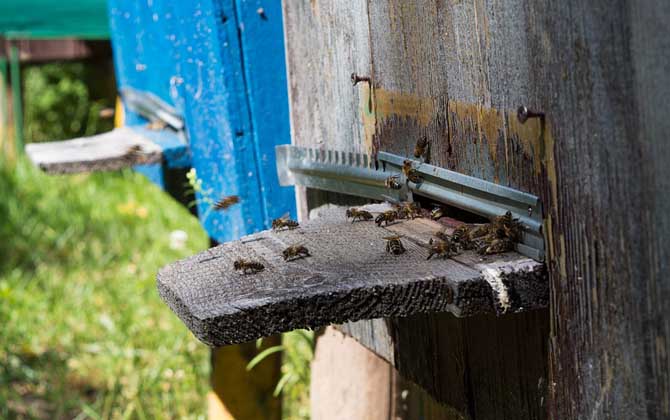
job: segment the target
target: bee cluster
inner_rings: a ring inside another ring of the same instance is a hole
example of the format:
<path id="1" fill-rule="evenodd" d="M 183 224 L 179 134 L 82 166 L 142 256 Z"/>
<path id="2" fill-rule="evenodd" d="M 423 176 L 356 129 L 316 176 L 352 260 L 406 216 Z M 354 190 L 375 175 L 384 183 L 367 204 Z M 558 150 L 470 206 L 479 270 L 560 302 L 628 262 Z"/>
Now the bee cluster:
<path id="1" fill-rule="evenodd" d="M 239 258 L 234 261 L 234 270 L 242 273 L 243 274 L 255 274 L 264 270 L 265 268 L 261 262 Z M 311 256 L 310 252 L 304 245 L 295 244 L 288 247 L 282 251 L 282 256 L 285 261 L 292 261 Z M 299 223 L 285 215 L 285 216 L 272 220 L 272 227 L 273 231 L 292 230 L 299 227 Z M 373 217 L 370 214 L 370 219 Z"/>
<path id="2" fill-rule="evenodd" d="M 442 231 L 435 232 L 434 236 L 438 238 L 438 242 L 449 244 L 450 252 L 458 253 L 462 250 L 473 250 L 483 255 L 488 255 L 506 252 L 514 249 L 514 244 L 520 240 L 522 228 L 520 222 L 512 216 L 511 212 L 507 211 L 504 215 L 496 217 L 489 223 L 478 225 L 463 224 L 458 227 L 449 235 Z"/>

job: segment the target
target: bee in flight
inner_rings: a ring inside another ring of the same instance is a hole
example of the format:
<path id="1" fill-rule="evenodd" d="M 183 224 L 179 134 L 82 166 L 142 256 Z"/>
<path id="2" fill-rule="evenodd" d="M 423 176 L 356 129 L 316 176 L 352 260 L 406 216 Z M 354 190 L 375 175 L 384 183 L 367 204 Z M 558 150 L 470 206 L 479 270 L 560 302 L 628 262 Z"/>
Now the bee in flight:
<path id="1" fill-rule="evenodd" d="M 386 226 L 387 225 L 391 222 L 395 221 L 398 217 L 396 210 L 389 210 L 379 214 L 375 219 L 375 223 L 379 226 L 384 222 Z"/>
<path id="2" fill-rule="evenodd" d="M 429 242 L 429 254 L 427 260 L 431 259 L 435 255 L 442 258 L 448 258 L 456 255 L 458 251 L 455 245 L 449 241 L 440 241 L 442 240 L 435 241 L 431 238 Z"/>
<path id="3" fill-rule="evenodd" d="M 225 210 L 229 207 L 240 202 L 239 197 L 236 195 L 232 195 L 230 196 L 224 196 L 213 205 L 214 210 Z"/>
<path id="4" fill-rule="evenodd" d="M 285 261 L 290 261 L 311 256 L 307 248 L 302 245 L 291 245 L 285 249 L 282 253 L 283 257 Z"/>
<path id="5" fill-rule="evenodd" d="M 277 218 L 272 221 L 272 229 L 275 231 L 283 230 L 285 228 L 289 230 L 295 229 L 295 228 L 299 227 L 299 223 L 289 218 L 287 213 L 287 215 Z"/>
<path id="6" fill-rule="evenodd" d="M 357 220 L 366 221 L 371 220 L 373 219 L 373 215 L 369 212 L 367 211 L 354 208 L 350 208 L 346 210 L 346 217 L 348 218 L 352 218 L 352 223 L 356 221 Z"/>
<path id="7" fill-rule="evenodd" d="M 254 274 L 264 270 L 265 266 L 261 263 L 256 261 L 241 259 L 241 258 L 234 261 L 234 268 L 236 271 L 240 271 L 244 274 Z"/>
<path id="8" fill-rule="evenodd" d="M 383 237 L 386 241 L 386 252 L 396 255 L 403 254 L 406 250 L 403 245 L 400 239 L 400 236 L 394 235 L 396 236 Z"/>
<path id="9" fill-rule="evenodd" d="M 401 189 L 401 185 L 398 181 L 399 177 L 399 175 L 391 175 L 385 179 L 385 187 L 389 189 L 393 189 L 397 190 Z"/>
<path id="10" fill-rule="evenodd" d="M 429 143 L 426 135 L 418 139 L 415 145 L 414 152 L 414 157 L 418 159 L 424 156 L 427 161 L 428 150 L 429 148 Z"/>
<path id="11" fill-rule="evenodd" d="M 417 184 L 423 183 L 423 178 L 419 174 L 417 170 L 412 167 L 412 162 L 409 160 L 404 160 L 403 164 L 402 171 L 408 181 Z"/>

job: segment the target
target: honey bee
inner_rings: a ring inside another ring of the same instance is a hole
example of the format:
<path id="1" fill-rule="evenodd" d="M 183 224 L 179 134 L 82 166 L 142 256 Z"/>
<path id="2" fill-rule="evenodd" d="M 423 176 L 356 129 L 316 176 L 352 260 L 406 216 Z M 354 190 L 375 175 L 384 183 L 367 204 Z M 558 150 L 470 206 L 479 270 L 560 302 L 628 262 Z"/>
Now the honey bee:
<path id="1" fill-rule="evenodd" d="M 416 141 L 414 152 L 414 157 L 418 159 L 427 154 L 429 144 L 428 140 L 426 136 L 423 136 Z"/>
<path id="2" fill-rule="evenodd" d="M 398 217 L 396 210 L 389 210 L 379 214 L 375 219 L 375 223 L 379 226 L 384 222 L 386 226 L 387 225 L 391 222 L 395 221 Z"/>
<path id="3" fill-rule="evenodd" d="M 225 196 L 223 197 L 215 203 L 213 205 L 214 210 L 224 210 L 233 205 L 239 203 L 239 197 L 236 195 L 232 195 L 230 196 Z"/>
<path id="4" fill-rule="evenodd" d="M 394 235 L 396 236 L 383 237 L 386 241 L 386 252 L 396 255 L 403 254 L 406 250 L 403 245 L 400 239 L 400 236 Z"/>
<path id="5" fill-rule="evenodd" d="M 348 218 L 352 218 L 352 223 L 354 223 L 357 219 L 363 221 L 367 221 L 373 219 L 373 215 L 369 212 L 367 211 L 354 208 L 350 208 L 346 210 L 346 217 Z"/>
<path id="6" fill-rule="evenodd" d="M 399 219 L 414 219 L 421 216 L 421 208 L 419 203 L 415 202 L 402 202 L 397 205 L 397 215 Z"/>
<path id="7" fill-rule="evenodd" d="M 141 161 L 145 158 L 145 154 L 141 146 L 139 145 L 133 145 L 128 148 L 123 156 L 124 159 L 129 160 L 135 162 L 139 160 Z"/>
<path id="8" fill-rule="evenodd" d="M 479 248 L 479 253 L 488 255 L 501 253 L 513 250 L 514 248 L 514 242 L 508 238 L 497 238 L 492 240 L 489 244 L 485 244 Z"/>
<path id="9" fill-rule="evenodd" d="M 445 210 L 443 207 L 439 206 L 437 207 L 435 207 L 431 212 L 431 219 L 433 220 L 437 220 L 443 217 L 444 216 Z"/>
<path id="10" fill-rule="evenodd" d="M 234 270 L 240 271 L 244 274 L 254 274 L 264 270 L 265 266 L 261 263 L 256 261 L 241 259 L 241 258 L 234 261 Z"/>
<path id="11" fill-rule="evenodd" d="M 442 240 L 435 241 L 431 238 L 429 242 L 429 248 L 430 250 L 427 259 L 428 260 L 432 258 L 435 255 L 442 258 L 448 258 L 457 254 L 458 251 L 455 245 L 449 241 L 440 241 Z"/>
<path id="12" fill-rule="evenodd" d="M 397 175 L 391 175 L 385 179 L 385 187 L 389 189 L 394 189 L 396 190 L 401 189 L 401 185 L 398 181 L 399 176 Z"/>
<path id="13" fill-rule="evenodd" d="M 483 237 L 489 235 L 491 228 L 491 224 L 482 224 L 476 225 L 470 227 L 467 235 L 470 240 L 472 240 Z"/>
<path id="14" fill-rule="evenodd" d="M 507 238 L 514 242 L 518 242 L 521 238 L 521 225 L 517 219 L 513 218 L 511 211 L 507 211 L 504 215 L 495 217 L 491 223 L 492 227 L 491 231 L 496 234 L 496 238 Z"/>
<path id="15" fill-rule="evenodd" d="M 465 224 L 463 224 L 456 227 L 452 233 L 451 238 L 452 242 L 459 243 L 463 243 L 468 242 L 470 238 L 469 234 L 472 226 Z"/>
<path id="16" fill-rule="evenodd" d="M 419 174 L 412 166 L 412 162 L 408 160 L 404 160 L 403 164 L 402 171 L 408 181 L 418 184 L 422 183 L 423 181 L 422 177 Z"/>
<path id="17" fill-rule="evenodd" d="M 310 256 L 308 249 L 302 245 L 291 245 L 285 249 L 282 253 L 285 261 L 290 261 L 303 258 Z"/>
<path id="18" fill-rule="evenodd" d="M 272 222 L 272 227 L 273 231 L 277 231 L 282 230 L 285 228 L 289 230 L 295 229 L 295 228 L 299 227 L 299 222 L 292 220 L 287 215 L 282 217 L 274 219 Z"/>
<path id="19" fill-rule="evenodd" d="M 446 241 L 450 241 L 452 240 L 447 234 L 445 231 L 437 231 L 432 235 L 434 236 L 441 240 Z"/>

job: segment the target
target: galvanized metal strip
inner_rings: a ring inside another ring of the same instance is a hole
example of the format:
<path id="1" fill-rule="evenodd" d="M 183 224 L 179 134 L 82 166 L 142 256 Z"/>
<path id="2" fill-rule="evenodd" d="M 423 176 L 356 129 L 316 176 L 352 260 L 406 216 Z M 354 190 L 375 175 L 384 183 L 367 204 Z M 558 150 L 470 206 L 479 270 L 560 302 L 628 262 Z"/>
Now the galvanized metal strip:
<path id="1" fill-rule="evenodd" d="M 517 246 L 518 252 L 541 261 L 544 257 L 544 240 L 542 234 L 542 210 L 539 198 L 531 194 L 411 159 L 385 152 L 380 152 L 374 165 L 370 164 L 368 155 L 320 149 L 319 150 L 288 145 L 281 145 L 276 148 L 278 176 L 281 185 L 297 185 L 360 196 L 378 200 L 407 200 L 413 193 L 490 218 L 501 215 L 509 210 L 521 223 L 524 230 L 521 241 Z M 408 182 L 402 172 L 402 165 L 405 160 L 411 160 L 414 169 L 423 177 L 423 182 L 419 184 Z M 391 175 L 397 175 L 402 186 L 400 190 L 387 189 L 384 182 Z"/>

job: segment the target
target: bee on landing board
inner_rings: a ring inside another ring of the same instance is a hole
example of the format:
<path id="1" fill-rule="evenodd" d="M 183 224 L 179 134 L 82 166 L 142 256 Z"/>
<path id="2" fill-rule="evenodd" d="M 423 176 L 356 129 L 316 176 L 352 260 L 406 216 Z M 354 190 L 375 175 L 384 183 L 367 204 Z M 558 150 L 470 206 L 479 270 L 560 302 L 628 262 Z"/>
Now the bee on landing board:
<path id="1" fill-rule="evenodd" d="M 457 255 L 458 251 L 454 244 L 448 241 L 440 241 L 442 240 L 435 241 L 431 238 L 429 242 L 429 254 L 427 260 L 431 259 L 435 255 L 442 258 L 448 258 Z"/>
<path id="2" fill-rule="evenodd" d="M 236 271 L 240 271 L 244 274 L 254 274 L 264 270 L 264 265 L 257 261 L 242 259 L 241 258 L 234 261 L 234 268 Z"/>
<path id="3" fill-rule="evenodd" d="M 352 222 L 353 224 L 356 220 L 365 221 L 371 220 L 373 219 L 373 215 L 369 212 L 367 211 L 354 208 L 350 208 L 346 210 L 346 217 L 348 218 L 352 218 Z"/>
<path id="4" fill-rule="evenodd" d="M 397 203 L 396 208 L 397 214 L 399 219 L 414 219 L 421 216 L 421 205 L 417 202 L 402 202 L 398 204 Z"/>
<path id="5" fill-rule="evenodd" d="M 402 171 L 406 178 L 408 182 L 412 182 L 416 184 L 420 184 L 423 182 L 423 178 L 420 175 L 417 170 L 412 167 L 412 162 L 409 160 L 404 160 L 403 164 Z"/>
<path id="6" fill-rule="evenodd" d="M 282 253 L 283 257 L 285 261 L 291 261 L 311 256 L 307 248 L 302 245 L 291 245 L 285 249 Z"/>
<path id="7" fill-rule="evenodd" d="M 124 159 L 130 161 L 134 162 L 142 161 L 146 157 L 145 153 L 140 145 L 131 145 L 126 151 L 123 156 Z"/>
<path id="8" fill-rule="evenodd" d="M 432 235 L 439 239 L 445 241 L 450 241 L 451 239 L 445 231 L 439 230 L 441 231 L 437 231 Z"/>
<path id="9" fill-rule="evenodd" d="M 285 229 L 291 230 L 299 227 L 299 222 L 292 220 L 286 215 L 279 218 L 274 219 L 272 222 L 272 227 L 273 231 L 279 231 Z"/>
<path id="10" fill-rule="evenodd" d="M 375 223 L 379 226 L 383 223 L 388 226 L 388 224 L 398 219 L 398 215 L 396 211 L 397 210 L 389 210 L 379 214 L 375 219 Z"/>
<path id="11" fill-rule="evenodd" d="M 401 189 L 401 185 L 398 181 L 399 177 L 398 175 L 391 175 L 385 179 L 385 187 L 389 189 L 393 189 L 397 190 Z"/>
<path id="12" fill-rule="evenodd" d="M 439 206 L 437 207 L 435 207 L 431 212 L 431 219 L 433 220 L 437 220 L 443 217 L 445 213 L 445 209 L 443 207 Z"/>
<path id="13" fill-rule="evenodd" d="M 406 251 L 400 239 L 400 236 L 394 235 L 396 236 L 383 237 L 386 241 L 386 252 L 396 255 L 400 255 Z"/>
<path id="14" fill-rule="evenodd" d="M 426 162 L 428 159 L 429 143 L 427 137 L 423 136 L 417 140 L 414 150 L 414 157 L 418 159 L 423 157 Z"/>
<path id="15" fill-rule="evenodd" d="M 213 205 L 214 210 L 225 210 L 229 207 L 240 202 L 239 197 L 236 195 L 232 195 L 230 196 L 225 196 L 223 197 Z"/>
<path id="16" fill-rule="evenodd" d="M 513 250 L 514 248 L 514 242 L 508 238 L 497 238 L 492 240 L 489 244 L 484 244 L 479 248 L 478 253 L 487 255 L 502 253 Z"/>

